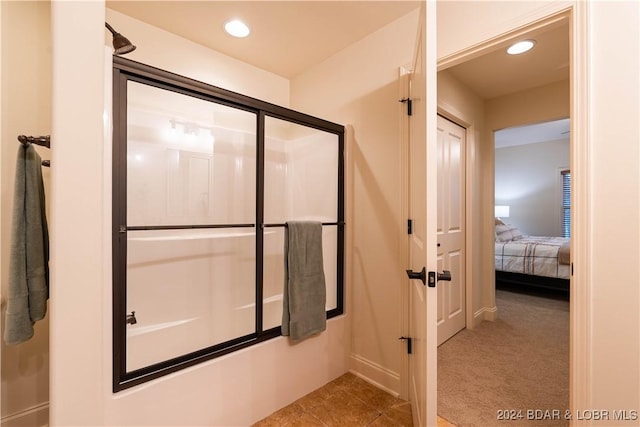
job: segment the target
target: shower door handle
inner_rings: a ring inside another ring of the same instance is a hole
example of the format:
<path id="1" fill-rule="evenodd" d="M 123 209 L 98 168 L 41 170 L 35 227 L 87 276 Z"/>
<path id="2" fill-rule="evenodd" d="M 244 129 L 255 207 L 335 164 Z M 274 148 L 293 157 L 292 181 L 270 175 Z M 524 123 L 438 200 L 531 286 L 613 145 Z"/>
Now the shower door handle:
<path id="1" fill-rule="evenodd" d="M 426 269 L 424 266 L 423 269 L 419 272 L 415 272 L 411 270 L 406 270 L 407 276 L 408 274 L 409 279 L 418 279 L 422 281 L 423 285 L 426 285 Z"/>

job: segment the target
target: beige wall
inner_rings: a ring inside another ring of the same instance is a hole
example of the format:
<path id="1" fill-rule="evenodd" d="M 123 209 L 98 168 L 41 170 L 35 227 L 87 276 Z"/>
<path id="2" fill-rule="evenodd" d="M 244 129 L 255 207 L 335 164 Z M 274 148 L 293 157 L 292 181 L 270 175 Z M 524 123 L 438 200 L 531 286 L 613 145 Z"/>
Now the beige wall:
<path id="1" fill-rule="evenodd" d="M 570 117 L 570 87 L 569 80 L 554 83 L 488 100 L 486 104 L 486 137 L 493 142 L 493 132 L 504 128 L 544 122 Z"/>
<path id="2" fill-rule="evenodd" d="M 0 323 L 4 322 L 8 281 L 8 270 L 10 255 L 12 215 L 16 159 L 19 143 L 16 138 L 19 134 L 34 135 L 48 135 L 51 130 L 50 110 L 51 106 L 51 93 L 50 8 L 48 2 L 26 2 L 1 2 L 1 48 L 2 79 L 0 86 L 2 107 L 1 126 L 0 178 L 2 195 L 0 199 L 1 255 L 0 275 L 2 284 L 2 307 Z M 34 338 L 20 345 L 6 346 L 3 339 L 0 348 L 2 388 L 0 413 L 2 426 L 27 425 L 43 425 L 47 423 L 49 394 L 49 320 L 48 316 L 35 325 Z M 50 196 L 49 169 L 43 168 L 46 196 Z M 35 147 L 43 159 L 50 158 L 49 150 L 43 147 Z"/>
<path id="3" fill-rule="evenodd" d="M 593 372 L 591 379 L 592 403 L 594 408 L 640 409 L 640 313 L 638 309 L 640 298 L 640 185 L 640 120 L 640 3 L 630 1 L 615 3 L 594 2 L 589 4 L 590 22 L 590 74 L 589 115 L 590 139 L 582 142 L 588 145 L 591 160 L 588 173 L 591 186 L 589 206 L 592 246 L 591 257 L 583 261 L 590 264 L 592 314 L 590 318 L 592 338 L 590 344 Z M 614 424 L 635 425 L 637 420 Z M 605 420 L 598 425 L 615 425 Z"/>
<path id="4" fill-rule="evenodd" d="M 400 381 L 405 344 L 397 339 L 402 333 L 402 316 L 407 314 L 401 307 L 401 286 L 406 284 L 406 218 L 402 217 L 403 210 L 402 181 L 405 165 L 401 163 L 402 138 L 405 107 L 397 101 L 402 97 L 399 79 L 400 66 L 411 64 L 418 17 L 417 9 L 292 79 L 292 108 L 347 124 L 351 128 L 346 168 L 351 180 L 347 193 L 347 229 L 351 240 L 348 246 L 348 305 L 352 329 L 351 370 L 394 393 L 402 393 Z"/>

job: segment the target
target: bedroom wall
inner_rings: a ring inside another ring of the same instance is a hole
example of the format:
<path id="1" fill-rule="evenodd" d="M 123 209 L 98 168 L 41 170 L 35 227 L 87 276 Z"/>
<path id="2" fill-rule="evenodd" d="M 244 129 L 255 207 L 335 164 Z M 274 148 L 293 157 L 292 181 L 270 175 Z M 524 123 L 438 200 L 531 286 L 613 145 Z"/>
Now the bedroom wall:
<path id="1" fill-rule="evenodd" d="M 478 166 L 483 164 L 482 138 L 485 124 L 484 119 L 485 112 L 484 101 L 467 87 L 456 79 L 448 70 L 438 72 L 437 81 L 438 112 L 463 125 L 467 128 L 467 174 L 466 178 L 468 203 L 467 210 L 470 214 L 465 225 L 467 236 L 467 261 L 471 266 L 467 274 L 467 280 L 472 288 L 472 300 L 467 308 L 467 316 L 472 316 L 474 326 L 484 320 L 490 320 L 495 309 L 494 305 L 486 305 L 484 296 L 487 292 L 482 279 L 482 240 L 477 238 L 477 234 L 482 228 L 481 208 L 483 203 L 481 181 L 482 168 Z"/>
<path id="2" fill-rule="evenodd" d="M 352 340 L 350 369 L 393 393 L 403 393 L 401 382 L 402 357 L 406 357 L 406 346 L 396 338 L 402 335 L 403 308 L 401 304 L 401 287 L 406 281 L 405 269 L 407 244 L 405 224 L 407 219 L 402 217 L 402 175 L 405 167 L 401 162 L 401 143 L 404 109 L 398 101 L 401 97 L 398 69 L 411 63 L 418 19 L 417 9 L 293 78 L 291 83 L 292 107 L 301 111 L 327 118 L 350 126 L 346 167 L 349 176 L 347 194 L 347 231 L 350 238 L 348 265 L 351 288 L 347 302 L 352 324 Z"/>
<path id="3" fill-rule="evenodd" d="M 569 167 L 569 139 L 563 139 L 495 149 L 495 205 L 510 205 L 510 217 L 503 220 L 511 224 L 519 228 L 523 234 L 541 236 L 561 236 L 562 186 L 560 171 Z"/>
<path id="4" fill-rule="evenodd" d="M 4 2 L 0 3 L 0 39 L 1 73 L 0 92 L 2 111 L 1 118 L 0 179 L 2 196 L 0 200 L 0 255 L 0 270 L 2 302 L 0 325 L 4 322 L 8 281 L 11 240 L 11 231 L 16 159 L 20 144 L 17 140 L 18 135 L 46 135 L 51 133 L 51 80 L 50 76 L 51 66 L 50 7 L 49 2 Z M 2 427 L 46 425 L 48 421 L 49 381 L 49 315 L 36 323 L 34 337 L 18 345 L 7 346 L 0 336 L 1 382 L 0 423 Z M 50 168 L 42 168 L 46 197 L 50 198 Z M 47 148 L 35 146 L 43 159 L 50 159 L 50 153 Z"/>

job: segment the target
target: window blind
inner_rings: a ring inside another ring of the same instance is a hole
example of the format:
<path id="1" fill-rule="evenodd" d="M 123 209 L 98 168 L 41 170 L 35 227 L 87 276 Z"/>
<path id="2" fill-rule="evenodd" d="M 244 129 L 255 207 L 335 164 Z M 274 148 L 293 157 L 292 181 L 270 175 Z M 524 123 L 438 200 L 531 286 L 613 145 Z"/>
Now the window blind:
<path id="1" fill-rule="evenodd" d="M 562 219 L 561 217 L 562 234 L 563 237 L 570 237 L 571 229 L 571 174 L 570 170 L 561 170 L 562 184 L 562 212 L 561 210 Z"/>

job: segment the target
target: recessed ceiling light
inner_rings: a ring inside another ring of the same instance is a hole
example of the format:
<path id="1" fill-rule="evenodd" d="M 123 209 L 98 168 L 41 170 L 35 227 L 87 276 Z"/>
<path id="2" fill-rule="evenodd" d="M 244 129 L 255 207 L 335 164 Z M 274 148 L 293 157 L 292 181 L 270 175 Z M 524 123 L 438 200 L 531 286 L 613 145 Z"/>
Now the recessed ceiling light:
<path id="1" fill-rule="evenodd" d="M 239 20 L 233 20 L 225 23 L 225 28 L 226 32 L 235 37 L 242 38 L 247 37 L 250 33 L 250 29 L 246 24 Z"/>
<path id="2" fill-rule="evenodd" d="M 532 49 L 536 43 L 535 40 L 524 40 L 516 43 L 512 45 L 507 49 L 507 53 L 513 55 L 524 53 Z"/>

